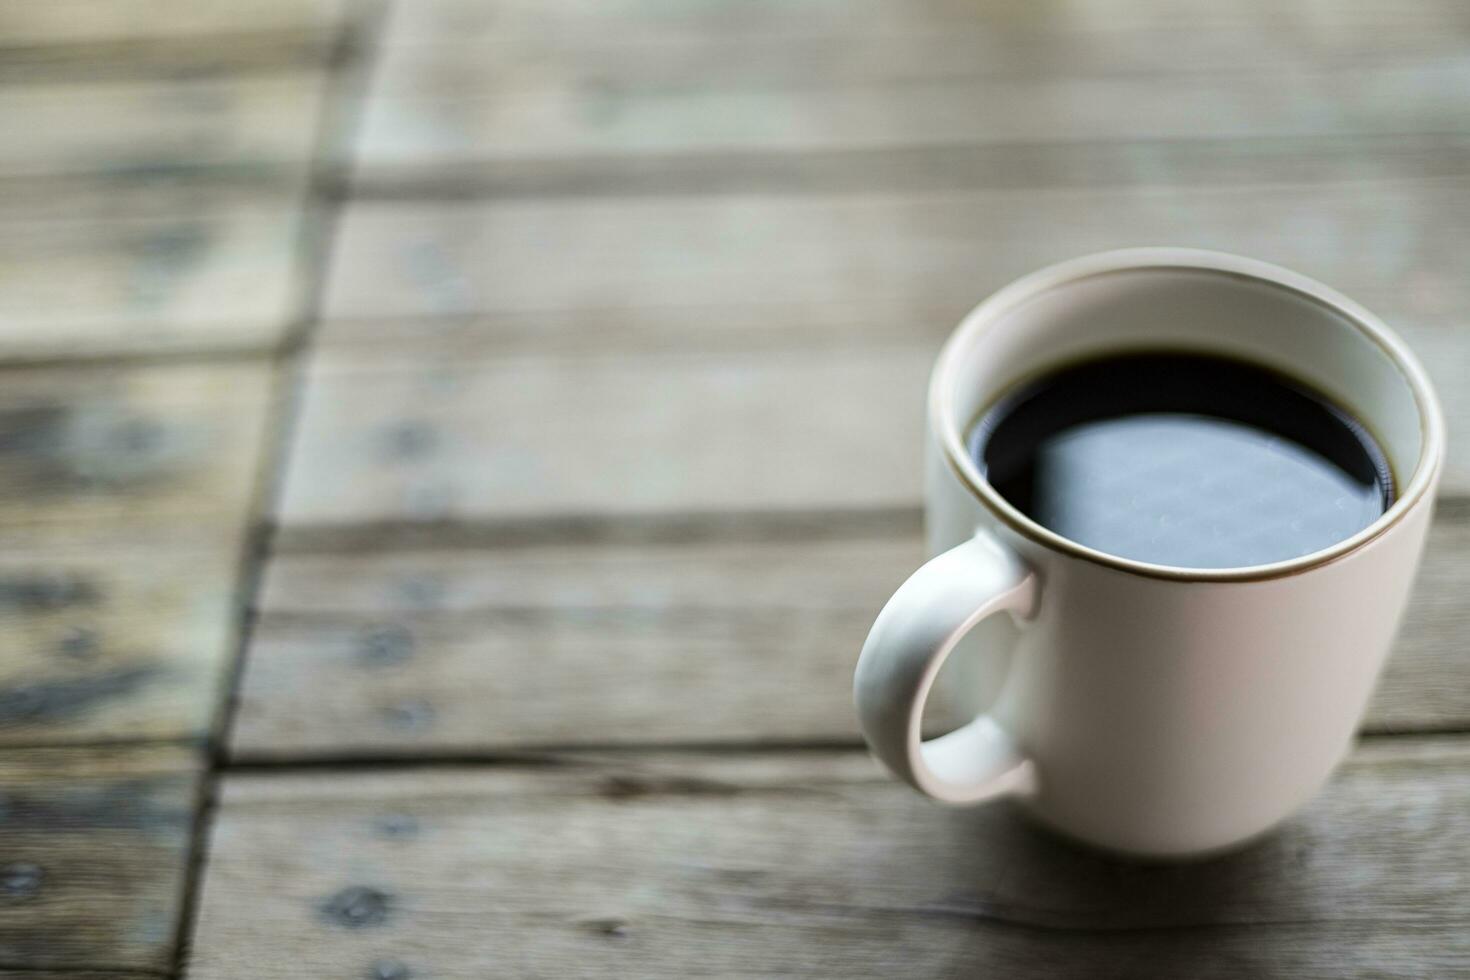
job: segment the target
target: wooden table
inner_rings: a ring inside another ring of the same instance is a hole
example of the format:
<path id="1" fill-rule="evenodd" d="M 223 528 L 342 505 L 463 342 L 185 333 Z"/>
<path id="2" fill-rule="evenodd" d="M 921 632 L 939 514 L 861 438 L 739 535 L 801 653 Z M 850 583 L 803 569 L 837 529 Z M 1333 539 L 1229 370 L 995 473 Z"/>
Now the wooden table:
<path id="1" fill-rule="evenodd" d="M 0 729 L 0 977 L 354 978 L 803 976 L 1290 977 L 1470 976 L 1470 8 L 1461 3 L 937 0 L 322 0 L 49 0 L 0 12 Z M 932 806 L 885 777 L 861 750 L 849 702 L 850 666 L 875 609 L 920 557 L 918 440 L 925 373 L 943 335 L 986 292 L 1038 264 L 1105 247 L 1164 243 L 1222 248 L 1286 263 L 1373 306 L 1423 354 L 1450 414 L 1451 460 L 1418 592 L 1356 750 L 1321 797 L 1279 833 L 1238 855 L 1194 865 L 1120 865 L 1052 840 L 1005 807 L 956 812 Z"/>

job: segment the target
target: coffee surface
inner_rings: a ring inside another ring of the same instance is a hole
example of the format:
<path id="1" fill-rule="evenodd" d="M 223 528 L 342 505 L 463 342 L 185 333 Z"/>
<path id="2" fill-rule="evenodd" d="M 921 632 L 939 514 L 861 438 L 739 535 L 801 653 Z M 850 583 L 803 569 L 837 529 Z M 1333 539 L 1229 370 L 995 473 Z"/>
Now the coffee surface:
<path id="1" fill-rule="evenodd" d="M 1017 388 L 984 413 L 970 432 L 969 450 L 986 479 L 1009 502 L 1038 523 L 1078 543 L 1120 557 L 1177 567 L 1229 569 L 1282 561 L 1325 549 L 1371 524 L 1391 504 L 1395 491 L 1392 473 L 1376 441 L 1353 416 L 1306 386 L 1266 368 L 1221 357 L 1179 353 L 1113 355 L 1066 367 Z"/>

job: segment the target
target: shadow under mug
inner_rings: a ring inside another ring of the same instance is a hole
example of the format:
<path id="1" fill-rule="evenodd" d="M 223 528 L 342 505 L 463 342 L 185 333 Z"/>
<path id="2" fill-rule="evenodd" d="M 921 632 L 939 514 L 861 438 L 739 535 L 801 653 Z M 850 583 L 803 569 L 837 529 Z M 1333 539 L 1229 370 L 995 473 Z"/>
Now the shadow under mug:
<path id="1" fill-rule="evenodd" d="M 967 316 L 943 348 L 930 382 L 927 431 L 926 518 L 930 559 L 901 586 L 877 617 L 860 656 L 854 687 L 861 726 L 872 750 L 897 775 L 936 800 L 962 804 L 1015 795 L 1040 821 L 1074 838 L 1109 850 L 1156 857 L 1190 856 L 1231 848 L 1274 826 L 1315 794 L 1348 750 L 1404 609 L 1430 520 L 1445 441 L 1442 415 L 1424 371 L 1400 339 L 1372 314 L 1323 285 L 1263 262 L 1191 249 L 1149 248 L 1103 253 L 1043 269 L 997 292 Z M 1372 525 L 1324 550 L 1273 564 L 1227 569 L 1186 569 L 1121 558 L 1086 547 L 1033 522 L 989 486 L 964 447 L 969 424 L 1014 384 L 1055 365 L 1131 349 L 1211 352 L 1263 364 L 1306 382 L 1347 408 L 1376 435 L 1403 490 Z M 944 660 L 977 624 L 997 615 L 1014 619 L 1008 672 L 989 710 L 947 735 L 923 741 L 923 708 Z"/>

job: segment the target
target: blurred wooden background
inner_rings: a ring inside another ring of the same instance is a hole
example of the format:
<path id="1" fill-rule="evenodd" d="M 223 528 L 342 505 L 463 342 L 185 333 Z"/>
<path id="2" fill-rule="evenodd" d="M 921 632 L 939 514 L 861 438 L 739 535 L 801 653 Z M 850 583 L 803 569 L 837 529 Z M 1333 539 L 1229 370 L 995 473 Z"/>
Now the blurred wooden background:
<path id="1" fill-rule="evenodd" d="M 804 976 L 1289 977 L 1470 976 L 1470 8 L 1460 3 L 936 0 L 52 0 L 0 8 L 0 977 L 132 977 Z M 1358 750 L 1320 799 L 1282 832 L 1235 857 L 1189 866 L 1119 866 L 1045 837 L 1008 810 L 941 811 L 886 779 L 862 752 L 850 706 L 849 673 L 872 614 L 918 559 L 922 387 L 936 347 L 961 314 L 996 286 L 1045 262 L 1136 243 L 1215 247 L 1284 263 L 1354 295 L 1403 332 L 1435 375 L 1451 421 L 1451 456 L 1427 563 Z"/>

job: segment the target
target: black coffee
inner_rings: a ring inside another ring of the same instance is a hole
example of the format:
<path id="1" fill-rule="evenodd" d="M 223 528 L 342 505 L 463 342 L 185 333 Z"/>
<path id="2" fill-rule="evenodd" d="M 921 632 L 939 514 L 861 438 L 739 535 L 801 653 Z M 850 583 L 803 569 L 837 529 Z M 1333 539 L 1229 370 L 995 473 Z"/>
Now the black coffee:
<path id="1" fill-rule="evenodd" d="M 1036 522 L 1078 543 L 1117 556 L 1176 567 L 1225 568 L 1271 563 L 1319 551 L 1371 524 L 1394 500 L 1394 481 L 1384 454 L 1362 424 L 1341 408 L 1301 384 L 1265 368 L 1226 358 L 1179 353 L 1108 356 L 1062 369 L 1016 389 L 983 414 L 970 433 L 969 448 L 982 473 L 1001 495 Z"/>

